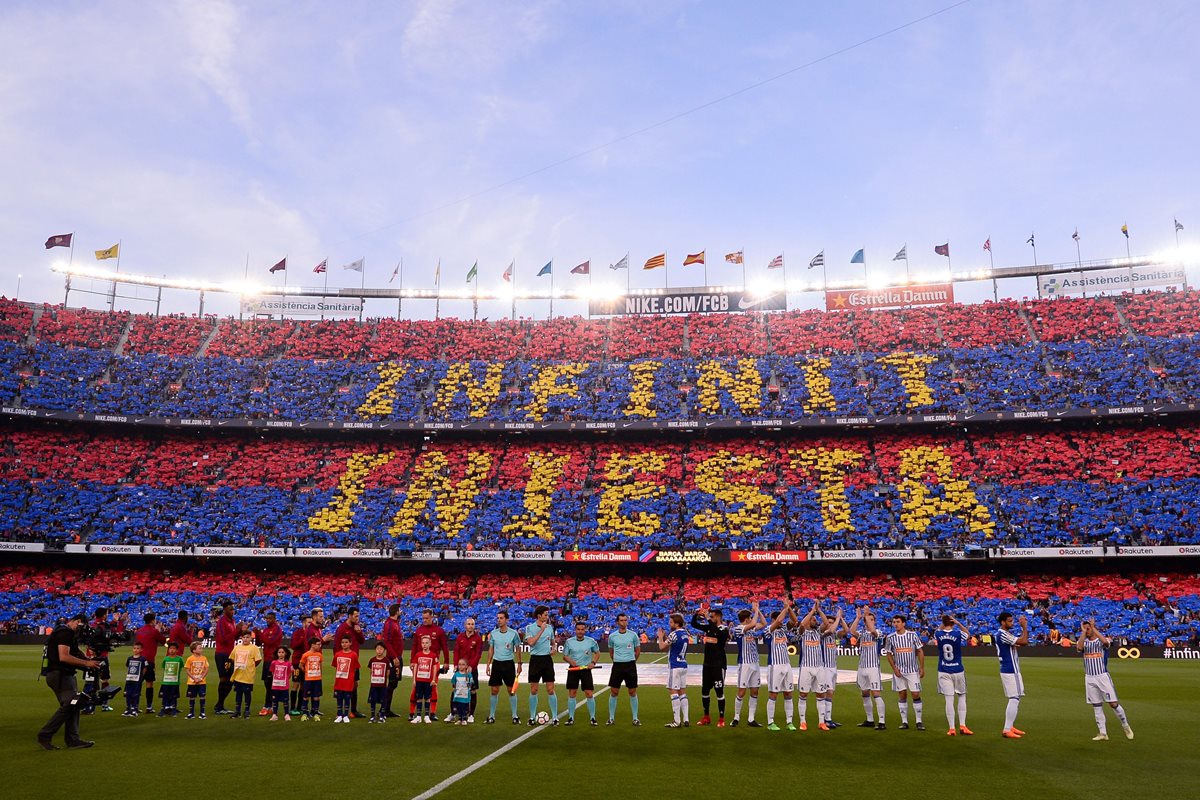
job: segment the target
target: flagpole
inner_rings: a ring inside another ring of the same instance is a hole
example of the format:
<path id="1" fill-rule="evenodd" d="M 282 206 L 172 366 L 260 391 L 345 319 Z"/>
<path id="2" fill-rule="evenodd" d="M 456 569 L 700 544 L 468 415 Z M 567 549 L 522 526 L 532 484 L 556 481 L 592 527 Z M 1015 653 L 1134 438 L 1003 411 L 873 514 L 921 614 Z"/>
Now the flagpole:
<path id="1" fill-rule="evenodd" d="M 994 302 L 998 302 L 998 284 L 994 272 L 994 259 L 990 244 L 990 236 L 988 237 L 989 269 L 991 273 L 991 279 L 993 286 L 993 298 Z"/>
<path id="2" fill-rule="evenodd" d="M 114 274 L 111 287 L 110 298 L 110 313 L 114 311 L 117 283 L 117 279 Z M 114 272 L 119 274 L 119 269 L 121 253 L 121 240 L 119 240 L 117 247 L 117 263 Z"/>
<path id="3" fill-rule="evenodd" d="M 515 320 L 516 316 L 515 312 L 516 302 L 516 280 L 515 257 L 510 264 L 510 281 L 512 293 L 511 298 L 510 319 Z"/>
<path id="4" fill-rule="evenodd" d="M 590 264 L 590 257 L 588 260 L 588 276 L 589 288 L 587 301 L 588 317 L 589 321 L 591 318 L 591 310 L 592 286 L 592 272 Z M 1175 233 L 1178 239 L 1178 232 Z"/>
<path id="5" fill-rule="evenodd" d="M 244 316 L 242 308 L 243 304 L 242 302 L 244 298 L 245 287 L 248 283 L 248 279 L 249 251 L 247 251 L 244 271 L 244 275 L 242 293 L 239 294 L 239 321 L 242 321 Z"/>
<path id="6" fill-rule="evenodd" d="M 783 273 L 783 290 L 785 301 L 785 311 L 786 309 L 788 288 L 786 252 L 781 252 L 781 256 L 783 256 L 783 261 L 782 265 Z"/>
<path id="7" fill-rule="evenodd" d="M 550 275 L 551 279 L 550 300 L 548 320 L 553 318 L 554 287 L 554 279 L 553 260 L 551 260 L 551 268 Z"/>
<path id="8" fill-rule="evenodd" d="M 398 308 L 397 320 L 399 321 L 402 317 L 403 287 L 403 255 L 400 260 L 398 273 L 400 281 L 399 285 Z"/>
<path id="9" fill-rule="evenodd" d="M 360 273 L 360 291 L 365 295 L 365 257 L 361 258 Z M 359 323 L 363 321 L 365 310 L 365 296 L 361 296 L 360 299 L 360 306 Z"/>
<path id="10" fill-rule="evenodd" d="M 435 320 L 440 319 L 440 258 L 439 256 L 437 267 L 435 274 Z"/>
<path id="11" fill-rule="evenodd" d="M 323 302 L 327 297 L 328 275 L 328 258 L 326 258 L 324 262 L 325 268 L 323 272 L 324 279 L 323 290 Z M 324 315 L 322 312 L 321 318 L 323 321 Z"/>
<path id="12" fill-rule="evenodd" d="M 904 258 L 906 266 L 906 282 L 911 284 L 911 274 L 909 258 L 907 254 L 907 245 L 905 243 L 903 253 L 904 251 Z M 864 273 L 865 271 L 865 256 L 864 258 Z"/>
<path id="13" fill-rule="evenodd" d="M 1175 226 L 1174 230 L 1176 241 L 1177 251 L 1180 247 L 1180 243 L 1179 232 L 1180 228 L 1178 224 L 1177 219 L 1174 220 Z"/>
<path id="14" fill-rule="evenodd" d="M 1127 259 L 1131 260 L 1131 251 L 1130 238 L 1127 231 L 1127 225 L 1126 223 L 1124 234 L 1126 241 Z M 119 260 L 119 252 L 118 254 L 118 262 Z"/>
<path id="15" fill-rule="evenodd" d="M 1081 269 L 1082 268 L 1081 257 L 1081 253 L 1080 240 L 1077 235 L 1074 238 L 1077 250 L 1077 267 Z"/>
<path id="16" fill-rule="evenodd" d="M 708 279 L 707 268 L 707 253 L 706 249 L 703 251 L 704 255 L 704 282 L 706 289 L 709 283 Z"/>
<path id="17" fill-rule="evenodd" d="M 741 255 L 743 279 L 743 291 L 745 291 L 747 284 L 746 259 L 744 249 L 744 245 L 740 250 Z"/>
<path id="18" fill-rule="evenodd" d="M 948 237 L 946 241 L 947 245 L 947 266 L 948 272 L 952 274 L 952 261 L 950 243 Z"/>
<path id="19" fill-rule="evenodd" d="M 478 277 L 477 260 L 473 269 L 474 273 L 473 282 L 473 321 L 477 321 L 478 307 Z"/>
<path id="20" fill-rule="evenodd" d="M 69 261 L 68 266 L 71 266 L 73 262 L 73 255 L 74 231 L 71 237 L 71 243 L 69 247 Z M 1176 231 L 1177 246 L 1178 248 L 1178 228 Z"/>

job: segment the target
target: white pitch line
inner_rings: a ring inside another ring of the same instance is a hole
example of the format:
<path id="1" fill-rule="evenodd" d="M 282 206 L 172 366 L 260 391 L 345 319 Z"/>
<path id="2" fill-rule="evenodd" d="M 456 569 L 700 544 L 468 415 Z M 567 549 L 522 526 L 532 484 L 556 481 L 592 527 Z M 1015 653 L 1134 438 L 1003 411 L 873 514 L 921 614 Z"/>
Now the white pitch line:
<path id="1" fill-rule="evenodd" d="M 493 752 L 440 782 L 424 792 L 414 797 L 413 800 L 428 800 L 455 783 L 490 763 L 502 755 L 512 750 L 531 737 L 552 726 L 548 725 L 540 725 L 507 743 Z M 560 721 L 566 715 L 567 711 L 561 711 L 557 717 Z"/>

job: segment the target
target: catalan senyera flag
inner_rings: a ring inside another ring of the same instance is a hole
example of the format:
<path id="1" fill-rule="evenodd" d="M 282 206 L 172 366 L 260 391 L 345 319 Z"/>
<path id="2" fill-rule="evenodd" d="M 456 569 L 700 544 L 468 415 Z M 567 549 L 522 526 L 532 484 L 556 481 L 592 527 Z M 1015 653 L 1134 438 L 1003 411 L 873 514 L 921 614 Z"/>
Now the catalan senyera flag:
<path id="1" fill-rule="evenodd" d="M 648 259 L 644 265 L 644 270 L 650 270 L 663 267 L 665 266 L 665 257 L 666 259 L 665 251 Z"/>
<path id="2" fill-rule="evenodd" d="M 744 264 L 744 252 L 740 250 L 735 252 L 726 254 L 725 259 L 728 263 L 740 264 Z"/>
<path id="3" fill-rule="evenodd" d="M 702 251 L 696 254 L 691 254 L 687 255 L 683 262 L 683 266 L 686 266 L 694 264 L 705 264 L 705 251 Z"/>
<path id="4" fill-rule="evenodd" d="M 119 244 L 115 244 L 109 248 L 95 251 L 95 256 L 97 260 L 104 260 L 118 258 L 119 256 Z"/>

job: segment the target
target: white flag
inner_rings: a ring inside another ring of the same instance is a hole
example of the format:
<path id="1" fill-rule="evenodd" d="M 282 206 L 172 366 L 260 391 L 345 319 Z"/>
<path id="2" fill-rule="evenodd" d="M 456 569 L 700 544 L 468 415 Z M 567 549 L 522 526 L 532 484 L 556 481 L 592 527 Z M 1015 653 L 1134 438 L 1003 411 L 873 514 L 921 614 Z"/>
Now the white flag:
<path id="1" fill-rule="evenodd" d="M 343 266 L 343 270 L 349 270 L 363 272 L 365 259 L 361 258 Z"/>
<path id="2" fill-rule="evenodd" d="M 629 269 L 629 254 L 627 253 L 623 258 L 614 264 L 610 264 L 610 269 L 614 270 L 625 269 Z"/>

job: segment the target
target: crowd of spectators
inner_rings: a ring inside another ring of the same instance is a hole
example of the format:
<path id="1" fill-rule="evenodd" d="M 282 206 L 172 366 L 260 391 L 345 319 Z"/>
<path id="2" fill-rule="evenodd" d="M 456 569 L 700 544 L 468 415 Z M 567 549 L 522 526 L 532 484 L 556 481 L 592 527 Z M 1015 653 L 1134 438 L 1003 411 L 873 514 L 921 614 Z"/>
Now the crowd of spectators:
<path id="1" fill-rule="evenodd" d="M 972 435 L 880 433 L 821 438 L 638 439 L 566 442 L 479 440 L 411 444 L 399 441 L 331 441 L 298 437 L 120 433 L 70 428 L 29 428 L 13 423 L 0 427 L 0 528 L 6 536 L 60 542 L 261 546 L 551 550 L 706 549 L 1022 546 L 1175 544 L 1200 542 L 1200 429 L 1197 425 L 1113 427 L 1049 431 L 993 430 Z"/>
<path id="2" fill-rule="evenodd" d="M 702 601 L 726 609 L 727 619 L 756 600 L 767 614 L 777 609 L 788 590 L 802 607 L 819 600 L 829 612 L 869 604 L 880 619 L 898 613 L 910 617 L 910 627 L 928 638 L 944 612 L 963 620 L 981 644 L 995 631 L 995 617 L 1002 609 L 1030 617 L 1032 642 L 1045 646 L 1076 638 L 1082 621 L 1093 617 L 1107 634 L 1141 643 L 1196 645 L 1200 621 L 1200 576 L 1176 574 L 1107 574 L 1069 578 L 1041 575 L 1020 576 L 810 577 L 775 575 L 697 579 L 614 576 L 586 578 L 492 574 L 477 576 L 416 574 L 408 576 L 274 572 L 269 568 L 248 573 L 97 569 L 91 572 L 14 566 L 0 572 L 0 624 L 10 631 L 37 631 L 53 625 L 56 619 L 106 606 L 117 620 L 140 619 L 148 611 L 170 620 L 186 610 L 196 632 L 206 629 L 220 599 L 235 600 L 238 619 L 261 627 L 265 611 L 275 610 L 288 631 L 315 605 L 324 609 L 331 632 L 354 605 L 369 638 L 380 631 L 390 603 L 400 601 L 402 630 L 411 634 L 425 608 L 431 609 L 453 639 L 469 616 L 486 632 L 494 625 L 496 611 L 507 610 L 517 626 L 529 621 L 537 604 L 549 605 L 561 636 L 571 633 L 573 621 L 583 621 L 593 635 L 603 636 L 614 627 L 616 613 L 628 613 L 632 630 L 651 639 L 673 611 L 694 611 Z"/>
<path id="3" fill-rule="evenodd" d="M 524 422 L 885 415 L 1104 408 L 1136 404 L 1200 402 L 1200 336 L 1153 339 L 1062 342 L 929 351 L 864 351 L 858 354 L 786 358 L 778 356 L 644 359 L 629 362 L 496 360 L 367 362 L 336 358 L 236 358 L 225 355 L 231 342 L 217 338 L 204 358 L 148 353 L 120 357 L 109 351 L 39 342 L 31 347 L 0 341 L 0 402 L 47 410 L 134 415 L 308 420 L 485 421 Z M 365 400 L 380 390 L 388 394 L 385 413 Z M 384 386 L 384 370 L 397 370 L 398 379 Z"/>
<path id="4" fill-rule="evenodd" d="M 846 415 L 1018 411 L 1200 401 L 1200 303 L 1191 291 L 1108 298 L 1074 298 L 870 311 L 552 319 L 547 321 L 385 320 L 245 320 L 134 315 L 44 306 L 36 314 L 31 306 L 0 299 L 0 402 L 57 411 L 166 416 L 343 420 L 555 422 L 564 421 Z"/>

